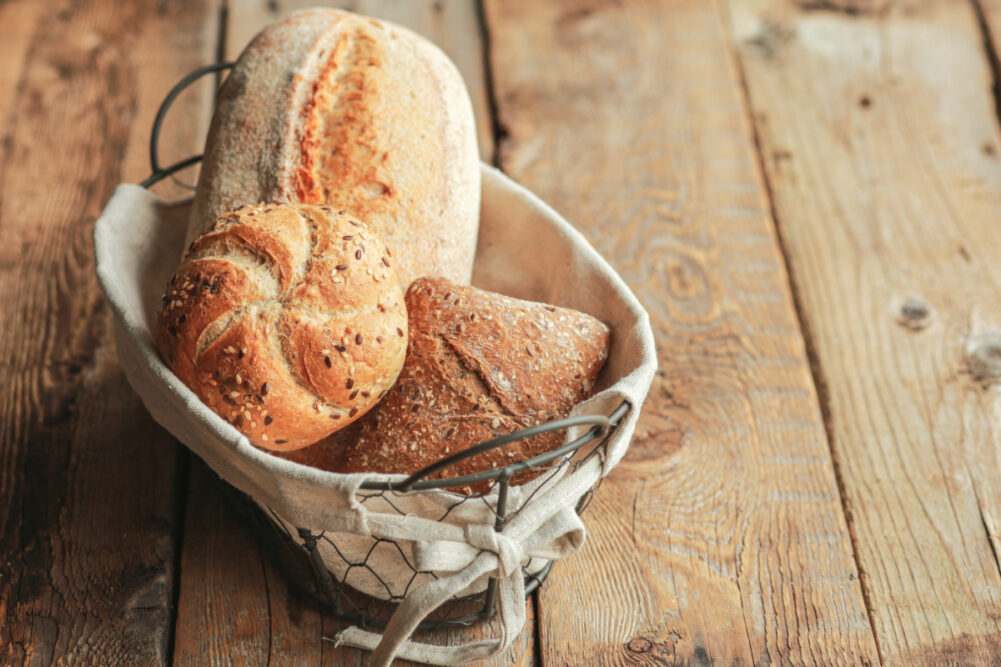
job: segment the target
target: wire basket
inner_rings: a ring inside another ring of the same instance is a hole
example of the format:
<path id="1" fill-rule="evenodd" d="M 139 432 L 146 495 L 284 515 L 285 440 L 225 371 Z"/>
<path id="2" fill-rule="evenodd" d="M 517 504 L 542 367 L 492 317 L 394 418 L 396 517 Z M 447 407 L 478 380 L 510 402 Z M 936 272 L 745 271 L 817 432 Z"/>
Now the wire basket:
<path id="1" fill-rule="evenodd" d="M 361 504 L 405 516 L 400 500 L 412 495 L 483 483 L 487 487 L 479 493 L 451 493 L 455 501 L 442 507 L 440 516 L 427 518 L 443 521 L 467 503 L 482 503 L 494 517 L 494 530 L 499 531 L 525 508 L 549 481 L 573 472 L 595 456 L 603 457 L 606 441 L 631 407 L 625 400 L 610 415 L 579 415 L 546 423 L 492 439 L 446 457 L 422 469 L 402 482 L 364 481 L 356 495 Z M 439 576 L 434 571 L 419 570 L 398 541 L 375 536 L 363 554 L 352 553 L 337 535 L 290 525 L 269 507 L 261 505 L 224 481 L 227 493 L 259 535 L 295 591 L 337 617 L 364 628 L 383 629 L 398 605 L 414 587 Z M 527 460 L 516 461 L 504 467 L 456 477 L 429 478 L 464 460 L 522 439 L 575 427 L 590 427 L 585 433 L 559 448 Z M 451 598 L 417 626 L 422 632 L 457 626 L 467 626 L 493 616 L 496 607 L 497 579 L 490 578 L 483 592 Z M 231 69 L 235 63 L 222 62 L 200 68 L 187 75 L 169 92 L 160 107 L 153 123 L 150 146 L 151 175 L 140 184 L 146 188 L 200 161 L 201 154 L 161 167 L 158 152 L 158 142 L 163 122 L 172 103 L 189 85 L 206 75 Z M 394 589 L 369 563 L 379 550 L 413 573 L 402 588 Z M 532 559 L 523 568 L 526 596 L 536 590 L 548 576 L 554 562 Z M 509 489 L 516 474 L 520 484 L 527 476 L 539 482 L 533 491 L 517 502 L 509 502 Z M 369 586 L 384 586 L 385 599 L 361 593 L 360 579 Z M 576 506 L 577 514 L 584 512 L 601 479 L 582 496 Z M 325 563 L 323 553 L 338 560 L 339 576 Z"/>

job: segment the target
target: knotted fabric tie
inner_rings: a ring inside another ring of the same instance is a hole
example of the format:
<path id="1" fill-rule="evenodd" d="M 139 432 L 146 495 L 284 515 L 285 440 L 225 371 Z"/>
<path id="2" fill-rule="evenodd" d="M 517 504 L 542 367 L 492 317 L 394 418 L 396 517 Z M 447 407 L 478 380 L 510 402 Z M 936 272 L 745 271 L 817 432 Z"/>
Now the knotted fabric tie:
<path id="1" fill-rule="evenodd" d="M 430 664 L 449 665 L 487 659 L 505 650 L 520 633 L 525 621 L 524 562 L 532 558 L 559 559 L 577 551 L 583 543 L 585 529 L 574 508 L 578 500 L 599 478 L 601 469 L 598 457 L 594 457 L 523 507 L 500 533 L 488 525 L 470 524 L 462 528 L 444 523 L 436 526 L 444 539 L 424 540 L 415 535 L 414 553 L 417 569 L 455 573 L 434 580 L 410 592 L 400 604 L 381 635 L 352 626 L 339 633 L 333 640 L 336 646 L 343 644 L 373 651 L 368 663 L 369 667 L 386 667 L 397 657 Z M 409 637 L 428 614 L 451 598 L 462 593 L 485 575 L 498 578 L 498 606 L 501 636 L 449 647 L 412 641 Z M 407 538 L 400 523 L 392 517 L 373 517 L 368 522 L 376 536 L 383 527 L 387 532 L 382 536 L 394 539 Z"/>
<path id="2" fill-rule="evenodd" d="M 496 531 L 492 527 L 478 524 L 471 524 L 466 526 L 465 532 L 468 544 L 477 549 L 488 551 L 497 556 L 498 560 L 497 572 L 501 578 L 506 578 L 520 571 L 524 557 L 524 553 L 520 545 L 501 532 Z"/>

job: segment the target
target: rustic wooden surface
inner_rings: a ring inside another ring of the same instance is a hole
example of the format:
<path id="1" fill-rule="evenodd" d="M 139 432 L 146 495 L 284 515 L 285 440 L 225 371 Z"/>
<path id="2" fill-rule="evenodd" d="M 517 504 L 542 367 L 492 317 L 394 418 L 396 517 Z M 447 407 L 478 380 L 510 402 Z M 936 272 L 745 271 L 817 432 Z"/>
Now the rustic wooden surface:
<path id="1" fill-rule="evenodd" d="M 492 664 L 1001 664 L 1001 308 L 999 69 L 1001 1 L 619 0 L 483 0 L 359 0 L 338 5 L 410 26 L 441 44 L 467 79 L 477 116 L 481 153 L 565 213 L 621 272 L 651 313 L 662 364 L 631 450 L 588 509 L 589 539 L 582 552 L 560 564 L 529 606 L 530 621 L 515 646 Z M 5 326 L 0 359 L 0 663 L 363 665 L 364 654 L 325 642 L 343 626 L 295 597 L 255 536 L 228 503 L 214 474 L 189 456 L 144 412 L 115 361 L 108 314 L 92 276 L 91 225 L 116 184 L 146 176 L 148 128 L 160 98 L 182 74 L 220 55 L 234 58 L 254 32 L 310 1 L 204 0 L 105 2 L 6 0 L 0 6 L 0 314 Z M 207 81 L 182 96 L 164 132 L 164 162 L 199 151 L 213 96 Z M 490 626 L 435 637 L 453 643 L 492 632 Z M 183 195 L 183 186 L 164 184 L 166 196 Z"/>
<path id="2" fill-rule="evenodd" d="M 67 2 L 16 2 L 0 5 L 0 235 L 0 316 L 5 332 L 0 344 L 0 629 L 0 663 L 163 664 L 170 656 L 175 547 L 178 528 L 176 483 L 180 448 L 154 423 L 128 385 L 114 355 L 109 313 L 95 283 L 91 237 L 93 223 L 118 182 L 145 177 L 149 122 L 166 88 L 202 60 L 203 27 L 209 19 L 204 2 L 171 7 L 138 2 Z M 176 149 L 194 151 L 201 140 L 197 127 L 172 127 L 166 137 Z M 181 113 L 191 113 L 190 101 L 183 101 Z"/>
<path id="3" fill-rule="evenodd" d="M 992 78 L 974 8 L 967 3 L 933 2 L 855 13 L 809 12 L 792 3 L 732 0 L 733 21 L 776 212 L 809 333 L 824 380 L 833 443 L 845 489 L 864 582 L 883 659 L 893 663 L 945 660 L 1001 662 L 1001 583 L 996 551 L 1001 505 L 1001 462 L 997 382 L 1001 363 L 1001 244 L 997 224 L 1001 201 L 1001 141 L 991 89 Z"/>

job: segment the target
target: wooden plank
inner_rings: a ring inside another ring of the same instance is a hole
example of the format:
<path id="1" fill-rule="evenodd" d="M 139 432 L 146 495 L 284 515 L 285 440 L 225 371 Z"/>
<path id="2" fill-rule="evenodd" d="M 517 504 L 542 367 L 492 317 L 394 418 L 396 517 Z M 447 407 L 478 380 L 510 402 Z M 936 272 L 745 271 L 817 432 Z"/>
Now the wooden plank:
<path id="1" fill-rule="evenodd" d="M 997 215 L 1001 202 L 1001 139 L 991 91 L 992 74 L 971 3 L 938 2 L 890 4 L 839 11 L 840 2 L 821 9 L 790 2 L 732 0 L 732 21 L 781 232 L 826 391 L 833 442 L 843 479 L 859 561 L 883 658 L 891 664 L 996 664 L 1001 661 L 1001 577 L 997 558 L 1001 511 L 1001 385 L 1001 270 Z"/>
<path id="2" fill-rule="evenodd" d="M 318 613 L 299 600 L 289 589 L 262 548 L 258 538 L 223 491 L 220 479 L 199 460 L 192 467 L 184 546 L 181 564 L 182 582 L 178 603 L 177 638 L 174 664 L 179 665 L 222 664 L 321 665 L 322 619 Z"/>
<path id="3" fill-rule="evenodd" d="M 582 552 L 556 566 L 538 601 L 543 664 L 873 664 L 877 658 L 817 400 L 726 37 L 718 6 L 700 1 L 550 2 L 487 0 L 486 13 L 498 122 L 509 134 L 500 146 L 501 166 L 572 220 L 623 275 L 649 310 L 657 339 L 660 369 L 628 456 L 604 482 L 586 516 L 590 536 Z"/>
<path id="4" fill-rule="evenodd" d="M 224 662 L 230 655 L 250 665 L 285 660 L 295 664 L 364 665 L 365 653 L 326 642 L 345 626 L 341 621 L 296 601 L 272 560 L 263 552 L 257 538 L 230 509 L 218 506 L 219 480 L 204 471 L 192 475 L 183 553 L 177 628 L 176 664 L 197 664 L 205 661 Z M 475 105 L 481 151 L 490 160 L 494 149 L 484 75 L 475 1 L 426 1 L 405 3 L 369 0 L 341 3 L 237 1 L 229 5 L 224 56 L 233 60 L 260 29 L 300 8 L 325 4 L 399 23 L 431 38 L 454 60 L 464 77 Z M 528 624 L 509 651 L 486 665 L 533 664 L 534 612 L 530 604 Z M 496 634 L 495 621 L 484 626 L 420 636 L 426 641 L 454 644 Z M 241 554 L 242 562 L 234 567 L 234 554 Z"/>
<path id="5" fill-rule="evenodd" d="M 169 651 L 174 550 L 177 449 L 167 434 L 156 426 L 126 382 L 115 357 L 109 314 L 95 280 L 90 238 L 94 221 L 119 181 L 143 177 L 152 99 L 197 62 L 201 41 L 185 30 L 206 22 L 204 3 L 195 2 L 158 9 L 140 2 L 6 3 L 0 9 L 4 47 L 0 52 L 0 227 L 0 317 L 5 329 L 0 345 L 0 529 L 0 663 L 41 664 L 72 661 L 87 664 L 155 664 L 164 662 Z M 194 149 L 193 135 L 181 132 L 172 137 L 176 145 Z"/>

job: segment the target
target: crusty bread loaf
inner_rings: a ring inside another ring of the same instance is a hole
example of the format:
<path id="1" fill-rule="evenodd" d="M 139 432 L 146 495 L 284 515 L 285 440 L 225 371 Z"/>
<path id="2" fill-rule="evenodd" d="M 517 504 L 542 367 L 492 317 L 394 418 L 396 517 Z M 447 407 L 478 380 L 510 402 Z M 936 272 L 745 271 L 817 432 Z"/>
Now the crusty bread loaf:
<path id="1" fill-rule="evenodd" d="M 465 284 L 470 280 L 478 226 L 480 176 L 472 106 L 459 73 L 445 55 L 429 41 L 401 27 L 337 10 L 313 9 L 294 14 L 260 33 L 244 51 L 221 90 L 210 130 L 187 238 L 192 241 L 220 214 L 246 204 L 270 201 L 328 204 L 359 217 L 399 253 L 397 273 L 404 289 L 416 276 L 441 275 Z"/>
<path id="2" fill-rule="evenodd" d="M 309 462 L 341 472 L 368 471 L 411 474 L 447 455 L 503 434 L 565 416 L 589 394 L 607 357 L 611 332 L 603 323 L 588 315 L 567 309 L 523 301 L 473 288 L 455 285 L 443 279 L 419 279 L 411 285 L 406 297 L 410 328 L 407 358 L 398 380 L 382 402 L 359 425 L 359 437 L 346 446 L 327 447 L 321 441 Z M 439 473 L 435 477 L 450 477 L 497 467 L 547 452 L 561 444 L 566 432 L 555 432 L 524 440 L 476 456 Z M 529 474 L 515 477 L 514 483 L 527 481 Z M 487 485 L 481 484 L 464 490 L 482 491 Z"/>
<path id="3" fill-rule="evenodd" d="M 358 419 L 391 387 L 402 366 L 406 348 L 406 313 L 401 289 L 393 268 L 395 261 L 386 245 L 358 220 L 327 207 L 304 205 L 255 205 L 221 216 L 208 232 L 193 242 L 163 297 L 155 333 L 158 352 L 176 375 L 207 405 L 261 447 L 285 451 L 306 446 Z"/>

